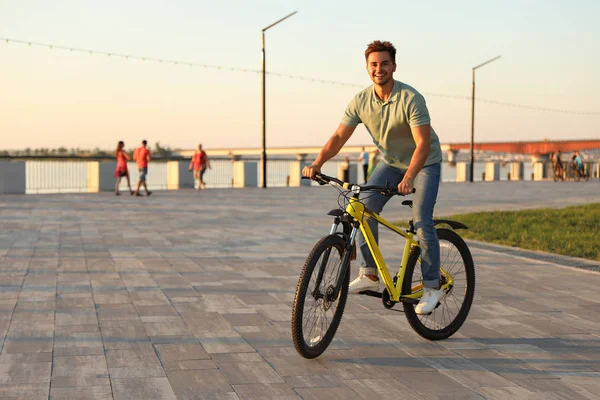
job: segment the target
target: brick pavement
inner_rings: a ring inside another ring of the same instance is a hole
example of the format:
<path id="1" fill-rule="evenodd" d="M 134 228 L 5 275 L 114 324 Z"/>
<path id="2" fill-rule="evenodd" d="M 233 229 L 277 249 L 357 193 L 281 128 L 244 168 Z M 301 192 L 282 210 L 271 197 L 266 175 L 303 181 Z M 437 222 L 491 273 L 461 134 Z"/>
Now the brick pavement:
<path id="1" fill-rule="evenodd" d="M 420 338 L 410 328 L 402 314 L 385 310 L 378 299 L 351 296 L 337 336 L 328 350 L 316 360 L 304 360 L 295 353 L 290 336 L 291 305 L 301 265 L 316 239 L 327 232 L 331 221 L 324 214 L 335 205 L 335 192 L 331 188 L 261 189 L 157 192 L 150 198 L 115 197 L 109 193 L 76 195 L 0 196 L 0 399 L 256 399 L 260 398 L 351 399 L 391 398 L 400 399 L 600 399 L 600 273 L 558 266 L 570 264 L 570 259 L 538 259 L 471 243 L 477 272 L 476 298 L 470 315 L 462 329 L 450 339 L 433 343 Z M 443 184 L 438 204 L 438 215 L 465 211 L 563 205 L 598 201 L 599 183 L 498 182 L 474 184 Z M 404 220 L 410 214 L 395 201 L 383 215 Z M 393 262 L 399 261 L 391 240 L 382 235 L 382 244 Z"/>

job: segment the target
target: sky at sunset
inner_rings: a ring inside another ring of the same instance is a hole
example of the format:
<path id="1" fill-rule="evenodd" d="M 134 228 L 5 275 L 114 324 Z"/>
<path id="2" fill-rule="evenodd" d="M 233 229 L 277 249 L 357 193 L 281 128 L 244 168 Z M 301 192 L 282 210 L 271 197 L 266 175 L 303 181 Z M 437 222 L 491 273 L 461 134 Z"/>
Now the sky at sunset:
<path id="1" fill-rule="evenodd" d="M 383 1 L 275 0 L 170 1 L 0 0 L 0 37 L 131 55 L 254 70 L 261 69 L 261 29 L 298 9 L 297 14 L 266 32 L 267 70 L 271 72 L 353 84 L 358 86 L 333 85 L 271 75 L 267 76 L 267 146 L 319 146 L 325 143 L 340 122 L 344 109 L 354 94 L 371 83 L 365 69 L 364 49 L 374 39 L 389 40 L 398 48 L 396 79 L 408 83 L 425 95 L 433 123 L 442 143 L 470 141 L 471 68 L 499 54 L 502 58 L 476 71 L 477 98 L 513 104 L 589 113 L 551 112 L 477 101 L 475 135 L 478 141 L 501 141 L 600 138 L 600 23 L 600 0 Z M 207 148 L 261 147 L 261 76 L 257 73 L 163 63 L 58 50 L 1 41 L 0 46 L 0 149 L 49 147 L 112 148 L 122 139 L 130 149 L 143 139 L 174 148 L 191 148 L 200 142 Z M 370 144 L 370 137 L 361 126 L 348 143 Z"/>

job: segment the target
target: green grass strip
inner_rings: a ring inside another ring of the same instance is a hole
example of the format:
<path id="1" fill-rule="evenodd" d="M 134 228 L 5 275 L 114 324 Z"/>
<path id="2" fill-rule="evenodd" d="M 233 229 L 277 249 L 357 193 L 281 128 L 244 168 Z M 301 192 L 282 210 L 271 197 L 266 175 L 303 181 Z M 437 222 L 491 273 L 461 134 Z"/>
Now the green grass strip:
<path id="1" fill-rule="evenodd" d="M 536 250 L 600 261 L 600 202 L 586 205 L 575 206 L 559 209 L 536 209 L 511 212 L 483 212 L 455 215 L 448 218 L 464 223 L 469 229 L 460 231 L 461 237 L 527 249 Z"/>
<path id="2" fill-rule="evenodd" d="M 468 226 L 469 230 L 459 230 L 458 233 L 464 238 L 510 246 L 600 261 L 600 202 L 586 205 L 575 206 L 558 209 L 536 209 L 517 211 L 482 212 L 462 214 L 442 218 L 461 222 Z M 402 226 L 408 225 L 403 222 Z"/>

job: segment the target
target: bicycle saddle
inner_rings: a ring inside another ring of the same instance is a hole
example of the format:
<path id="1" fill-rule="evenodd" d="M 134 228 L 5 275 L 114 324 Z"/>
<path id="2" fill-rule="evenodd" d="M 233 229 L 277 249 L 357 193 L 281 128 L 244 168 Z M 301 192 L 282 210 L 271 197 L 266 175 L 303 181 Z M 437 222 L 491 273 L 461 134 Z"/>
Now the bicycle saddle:
<path id="1" fill-rule="evenodd" d="M 412 200 L 405 200 L 400 204 L 405 205 L 407 205 L 412 208 L 413 202 Z"/>

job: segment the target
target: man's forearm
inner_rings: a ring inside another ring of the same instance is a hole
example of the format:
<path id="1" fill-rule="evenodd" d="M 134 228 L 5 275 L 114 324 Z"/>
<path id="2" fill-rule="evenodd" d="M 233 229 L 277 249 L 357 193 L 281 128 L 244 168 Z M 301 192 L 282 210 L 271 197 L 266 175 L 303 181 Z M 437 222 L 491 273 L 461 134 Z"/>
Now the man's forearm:
<path id="1" fill-rule="evenodd" d="M 425 163 L 429 155 L 430 151 L 430 146 L 428 145 L 424 144 L 417 147 L 414 152 L 410 164 L 405 176 L 409 178 L 414 179 Z"/>
<path id="2" fill-rule="evenodd" d="M 334 134 L 329 140 L 323 148 L 316 159 L 314 164 L 319 166 L 319 169 L 327 161 L 337 155 L 345 143 L 345 141 L 340 137 Z"/>

